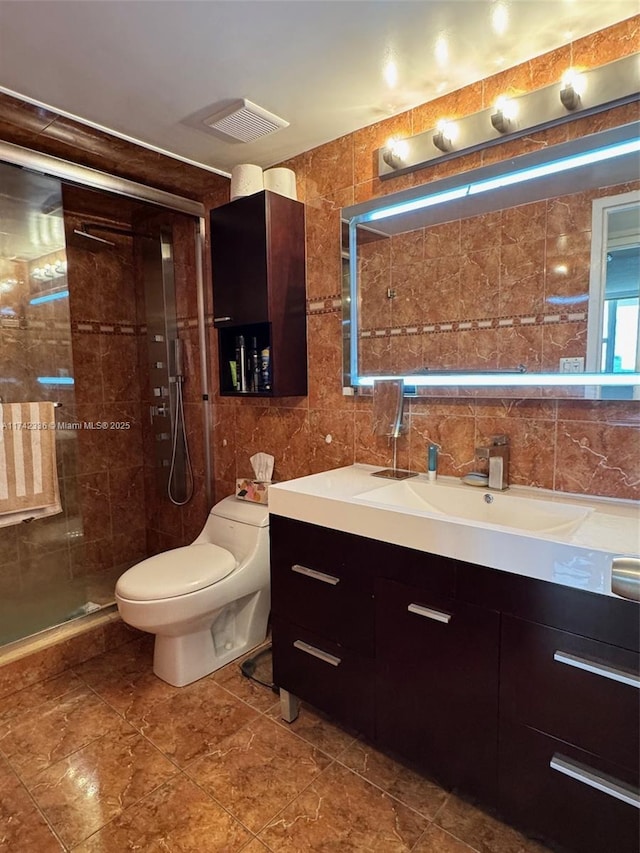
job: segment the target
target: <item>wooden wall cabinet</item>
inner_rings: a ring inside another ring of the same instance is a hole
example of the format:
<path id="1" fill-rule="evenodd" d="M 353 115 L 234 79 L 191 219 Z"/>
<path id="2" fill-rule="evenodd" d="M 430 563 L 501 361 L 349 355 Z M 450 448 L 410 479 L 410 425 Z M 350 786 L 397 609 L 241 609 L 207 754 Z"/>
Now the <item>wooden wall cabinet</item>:
<path id="1" fill-rule="evenodd" d="M 223 396 L 304 396 L 307 392 L 305 246 L 304 204 L 268 190 L 232 201 L 210 212 L 214 323 L 218 331 L 218 345 L 220 392 Z M 270 351 L 270 387 L 239 392 L 234 385 L 230 363 L 236 361 L 236 342 L 240 335 L 244 336 L 247 354 L 255 337 L 258 353 L 267 347 Z"/>
<path id="2" fill-rule="evenodd" d="M 271 517 L 271 549 L 274 680 L 282 689 L 315 705 L 444 783 L 497 808 L 509 822 L 578 853 L 639 853 L 640 614 L 638 604 L 494 570 L 273 515 Z"/>

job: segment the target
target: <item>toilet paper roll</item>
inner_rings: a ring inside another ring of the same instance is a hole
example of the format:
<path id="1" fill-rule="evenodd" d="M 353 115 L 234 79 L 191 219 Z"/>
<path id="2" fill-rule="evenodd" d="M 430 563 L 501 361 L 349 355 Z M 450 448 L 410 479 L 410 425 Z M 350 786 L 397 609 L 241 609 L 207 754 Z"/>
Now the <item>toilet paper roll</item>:
<path id="1" fill-rule="evenodd" d="M 292 169 L 281 167 L 276 167 L 264 171 L 264 188 L 295 200 L 297 200 L 296 181 L 296 177 L 295 173 Z"/>
<path id="2" fill-rule="evenodd" d="M 231 200 L 245 196 L 252 195 L 263 190 L 264 188 L 263 172 L 261 167 L 253 164 L 240 164 L 232 168 L 230 194 Z"/>

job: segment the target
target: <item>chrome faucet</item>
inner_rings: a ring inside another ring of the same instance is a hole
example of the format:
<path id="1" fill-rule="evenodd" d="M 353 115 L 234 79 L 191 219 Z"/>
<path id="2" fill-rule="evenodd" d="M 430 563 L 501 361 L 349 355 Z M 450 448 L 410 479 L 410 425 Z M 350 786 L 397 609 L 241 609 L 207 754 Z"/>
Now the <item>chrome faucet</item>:
<path id="1" fill-rule="evenodd" d="M 482 459 L 488 459 L 489 463 L 488 486 L 489 489 L 504 490 L 508 488 L 509 453 L 510 451 L 508 435 L 498 435 L 492 437 L 489 445 L 476 448 L 476 457 Z"/>

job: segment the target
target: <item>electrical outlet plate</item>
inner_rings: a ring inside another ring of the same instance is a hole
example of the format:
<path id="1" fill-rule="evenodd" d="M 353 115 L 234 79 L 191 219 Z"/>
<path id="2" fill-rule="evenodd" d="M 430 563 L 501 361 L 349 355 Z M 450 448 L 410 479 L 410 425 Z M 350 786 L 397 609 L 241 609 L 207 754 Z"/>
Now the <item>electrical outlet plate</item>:
<path id="1" fill-rule="evenodd" d="M 561 358 L 559 361 L 559 369 L 560 373 L 584 373 L 584 357 L 574 357 L 572 358 Z"/>

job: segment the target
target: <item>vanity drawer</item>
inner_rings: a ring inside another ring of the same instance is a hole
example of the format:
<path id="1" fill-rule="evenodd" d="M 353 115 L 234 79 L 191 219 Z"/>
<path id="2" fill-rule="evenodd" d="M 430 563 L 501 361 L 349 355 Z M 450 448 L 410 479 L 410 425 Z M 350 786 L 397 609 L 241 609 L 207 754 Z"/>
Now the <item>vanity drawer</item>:
<path id="1" fill-rule="evenodd" d="M 300 625 L 345 647 L 367 654 L 373 652 L 373 572 L 364 547 L 358 547 L 358 540 L 350 535 L 272 515 L 270 532 L 271 542 L 271 585 L 272 613 Z"/>
<path id="2" fill-rule="evenodd" d="M 504 816 L 517 825 L 553 839 L 576 853 L 638 853 L 640 846 L 640 812 L 638 808 L 638 775 L 627 768 L 622 768 L 532 729 L 513 723 L 506 723 L 500 730 L 499 763 L 499 807 Z"/>
<path id="3" fill-rule="evenodd" d="M 503 616 L 501 670 L 501 715 L 531 726 L 622 766 L 638 769 L 640 750 L 640 657 L 633 652 L 566 632 Z"/>
<path id="4" fill-rule="evenodd" d="M 272 624 L 273 676 L 275 685 L 291 692 L 345 724 L 370 737 L 374 735 L 374 671 L 372 659 L 345 649 L 326 639 L 285 620 L 275 617 Z"/>

